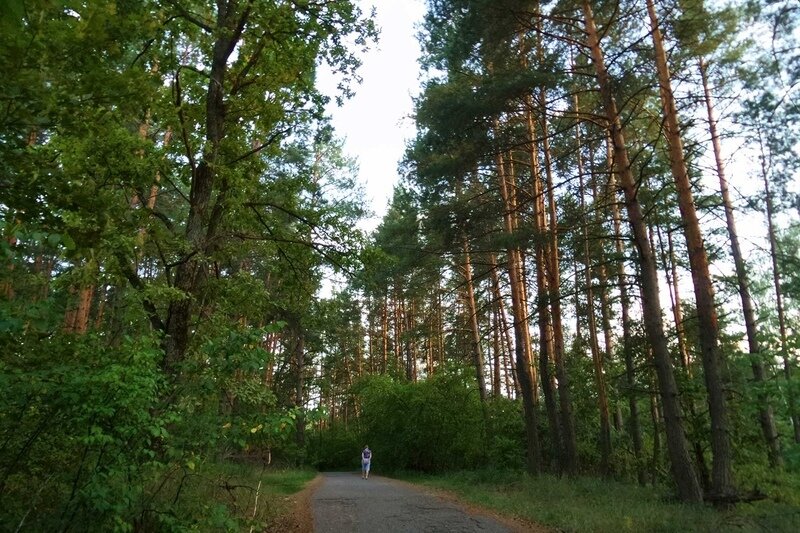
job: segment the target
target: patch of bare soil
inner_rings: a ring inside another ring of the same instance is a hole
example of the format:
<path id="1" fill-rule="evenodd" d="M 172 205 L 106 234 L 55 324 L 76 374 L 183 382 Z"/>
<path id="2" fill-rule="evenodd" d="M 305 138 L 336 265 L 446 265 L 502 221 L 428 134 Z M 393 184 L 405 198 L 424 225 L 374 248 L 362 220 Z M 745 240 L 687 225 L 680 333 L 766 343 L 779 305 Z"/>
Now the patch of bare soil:
<path id="1" fill-rule="evenodd" d="M 442 489 L 419 485 L 400 480 L 384 478 L 393 483 L 400 484 L 442 499 L 459 507 L 467 513 L 473 515 L 488 517 L 493 519 L 509 528 L 514 533 L 553 533 L 557 530 L 519 518 L 513 518 L 500 514 L 493 510 L 464 500 L 454 493 Z"/>
<path id="2" fill-rule="evenodd" d="M 286 511 L 279 516 L 270 526 L 265 529 L 264 533 L 313 533 L 314 529 L 313 511 L 311 501 L 311 497 L 316 488 L 322 483 L 323 477 L 318 474 L 303 490 L 286 498 L 287 502 Z"/>

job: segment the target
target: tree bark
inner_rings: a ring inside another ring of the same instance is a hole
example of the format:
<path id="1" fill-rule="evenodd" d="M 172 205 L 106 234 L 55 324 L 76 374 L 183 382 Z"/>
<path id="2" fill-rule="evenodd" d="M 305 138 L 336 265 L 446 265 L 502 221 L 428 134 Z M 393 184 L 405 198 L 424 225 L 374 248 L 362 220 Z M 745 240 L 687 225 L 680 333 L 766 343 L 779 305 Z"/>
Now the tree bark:
<path id="1" fill-rule="evenodd" d="M 561 300 L 560 257 L 558 243 L 558 231 L 554 182 L 548 125 L 546 117 L 547 105 L 546 91 L 542 89 L 539 96 L 542 115 L 541 123 L 542 139 L 547 187 L 549 227 L 545 268 L 547 273 L 548 298 L 551 309 L 551 316 L 553 332 L 553 359 L 558 386 L 559 416 L 562 450 L 560 467 L 569 475 L 576 475 L 578 471 L 577 441 L 570 386 L 570 378 L 565 366 L 565 346 Z"/>
<path id="2" fill-rule="evenodd" d="M 538 433 L 538 426 L 535 396 L 536 392 L 535 380 L 532 371 L 532 357 L 531 340 L 528 325 L 527 300 L 524 286 L 521 250 L 517 247 L 511 245 L 507 250 L 508 269 L 511 289 L 512 311 L 514 320 L 515 348 L 518 381 L 522 398 L 526 432 L 527 454 L 527 470 L 533 474 L 538 473 L 541 463 L 541 451 Z M 512 169 L 507 174 L 502 154 L 498 151 L 497 160 L 497 170 L 501 194 L 504 204 L 504 226 L 506 234 L 511 238 L 517 227 L 516 218 L 517 214 L 515 180 Z"/>
<path id="3" fill-rule="evenodd" d="M 591 53 L 607 118 L 614 150 L 615 166 L 620 178 L 620 186 L 624 194 L 626 207 L 641 269 L 641 281 L 643 300 L 643 316 L 647 335 L 652 347 L 662 401 L 671 469 L 680 499 L 687 502 L 702 502 L 702 492 L 690 459 L 684 433 L 681 409 L 678 400 L 678 392 L 663 326 L 655 260 L 647 236 L 643 213 L 637 195 L 636 185 L 631 169 L 621 121 L 613 94 L 589 0 L 583 0 L 582 5 L 589 48 Z"/>
<path id="4" fill-rule="evenodd" d="M 500 334 L 501 323 L 497 311 L 496 307 L 493 306 L 491 315 L 492 319 L 492 395 L 495 399 L 501 397 L 501 363 L 504 355 L 501 347 Z"/>
<path id="5" fill-rule="evenodd" d="M 763 149 L 763 141 L 759 138 L 761 153 L 761 169 L 766 201 L 766 215 L 773 279 L 773 283 L 776 299 L 776 306 L 778 315 L 780 342 L 780 349 L 788 394 L 789 413 L 792 421 L 795 443 L 800 443 L 800 413 L 798 413 L 797 399 L 793 388 L 792 365 L 789 356 L 786 322 L 778 259 L 777 239 L 773 222 L 774 212 L 773 202 L 766 165 L 766 159 Z"/>
<path id="6" fill-rule="evenodd" d="M 529 107 L 526 112 L 530 147 L 530 161 L 534 226 L 537 237 L 534 242 L 534 251 L 536 266 L 537 295 L 536 302 L 540 342 L 539 369 L 550 433 L 551 454 L 562 471 L 564 462 L 561 452 L 563 448 L 556 404 L 554 384 L 551 378 L 550 360 L 555 358 L 551 309 L 549 300 L 551 293 L 548 286 L 545 243 L 549 241 L 540 171 L 538 157 L 538 141 L 536 137 L 532 108 L 532 102 L 529 97 L 526 101 Z"/>
<path id="7" fill-rule="evenodd" d="M 679 279 L 677 267 L 677 262 L 674 251 L 674 245 L 671 230 L 667 234 L 669 264 L 671 270 L 667 270 L 665 258 L 665 273 L 668 285 L 671 289 L 673 309 L 673 314 L 675 323 L 677 340 L 681 363 L 689 375 L 691 375 L 691 361 L 687 345 L 682 306 L 682 302 L 679 287 Z"/>
<path id="8" fill-rule="evenodd" d="M 679 290 L 679 280 L 677 272 L 677 263 L 674 251 L 672 232 L 667 231 L 668 251 L 665 251 L 660 227 L 656 226 L 658 245 L 661 252 L 662 266 L 671 300 L 672 308 L 676 326 L 676 332 L 682 367 L 687 376 L 691 377 L 692 373 L 682 315 L 682 302 Z M 710 490 L 711 483 L 703 447 L 696 434 L 690 443 L 693 449 L 699 477 L 704 491 Z M 688 407 L 689 416 L 691 420 L 697 420 L 698 417 L 694 399 L 690 398 L 685 403 Z M 655 238 L 652 224 L 649 230 L 651 245 L 656 250 Z"/>
<path id="9" fill-rule="evenodd" d="M 382 349 L 381 372 L 383 374 L 387 373 L 388 359 L 388 346 L 389 342 L 388 321 L 388 295 L 384 295 L 381 308 L 382 312 L 381 317 Z"/>
<path id="10" fill-rule="evenodd" d="M 304 389 L 305 381 L 305 336 L 301 325 L 297 319 L 293 319 L 291 324 L 294 344 L 293 349 L 293 358 L 295 377 L 294 405 L 298 410 L 295 427 L 295 443 L 301 451 L 305 445 L 305 418 L 303 412 L 305 405 Z"/>
<path id="11" fill-rule="evenodd" d="M 752 371 L 756 388 L 758 389 L 759 413 L 759 420 L 767 448 L 768 459 L 772 467 L 782 466 L 781 447 L 775 424 L 773 409 L 769 396 L 764 389 L 767 381 L 762 352 L 757 336 L 756 315 L 750 291 L 747 271 L 741 250 L 728 183 L 723 160 L 721 146 L 705 62 L 702 56 L 699 60 L 699 65 L 709 128 L 715 160 L 715 167 L 720 184 L 720 188 L 726 219 L 726 224 L 731 246 L 731 252 L 734 262 L 739 293 L 741 301 Z"/>
<path id="12" fill-rule="evenodd" d="M 712 489 L 715 497 L 726 498 L 734 492 L 727 407 L 721 369 L 721 355 L 718 343 L 719 327 L 714 298 L 714 291 L 709 270 L 708 260 L 697 216 L 681 139 L 676 106 L 671 86 L 671 78 L 653 0 L 646 0 L 651 26 L 651 33 L 655 51 L 655 57 L 665 121 L 665 133 L 668 141 L 670 165 L 678 196 L 678 202 L 686 240 L 696 303 L 699 327 L 699 338 L 711 423 L 711 445 L 713 454 L 712 471 Z"/>
<path id="13" fill-rule="evenodd" d="M 579 153 L 578 157 L 579 177 L 579 200 L 583 221 L 582 226 L 584 255 L 587 314 L 589 337 L 589 344 L 592 358 L 597 396 L 597 402 L 600 419 L 600 427 L 599 438 L 601 458 L 601 475 L 608 477 L 611 473 L 611 438 L 610 419 L 603 360 L 599 346 L 595 310 L 591 257 L 589 244 L 588 217 L 585 200 L 585 188 L 582 164 Z"/>
<path id="14" fill-rule="evenodd" d="M 481 343 L 481 338 L 477 315 L 477 308 L 476 304 L 469 244 L 465 238 L 462 245 L 464 257 L 463 269 L 465 281 L 465 296 L 467 303 L 467 309 L 469 316 L 469 322 L 471 337 L 471 348 L 473 363 L 475 370 L 480 399 L 483 404 L 488 400 L 484 368 L 484 360 Z"/>
<path id="15" fill-rule="evenodd" d="M 89 284 L 82 287 L 78 292 L 78 304 L 75 312 L 74 333 L 82 335 L 88 331 L 89 320 L 94 292 L 95 288 L 94 284 Z"/>
<path id="16" fill-rule="evenodd" d="M 616 274 L 618 288 L 620 295 L 621 320 L 623 333 L 623 344 L 622 348 L 625 367 L 625 385 L 629 408 L 628 430 L 630 435 L 636 461 L 637 480 L 640 485 L 646 484 L 646 473 L 643 461 L 643 444 L 638 409 L 638 399 L 635 390 L 636 377 L 633 355 L 630 310 L 630 303 L 625 268 L 621 216 L 618 202 L 613 197 L 610 202 L 614 231 L 617 270 Z M 609 138 L 607 145 L 609 168 L 609 190 L 614 192 L 617 188 L 615 174 L 613 167 L 613 148 Z"/>
<path id="17" fill-rule="evenodd" d="M 206 120 L 205 143 L 199 165 L 192 167 L 188 215 L 185 228 L 185 237 L 190 250 L 177 267 L 173 284 L 175 288 L 183 292 L 185 297 L 170 303 L 165 328 L 163 368 L 167 374 L 174 377 L 178 371 L 177 366 L 183 359 L 188 348 L 191 317 L 193 309 L 193 300 L 206 277 L 207 267 L 205 258 L 219 225 L 219 220 L 224 213 L 223 204 L 219 197 L 212 213 L 211 199 L 216 184 L 219 167 L 221 146 L 226 134 L 225 80 L 228 69 L 228 61 L 240 39 L 250 13 L 249 7 L 240 12 L 236 8 L 237 2 L 219 0 L 218 6 L 211 60 L 208 89 L 205 104 L 205 116 Z"/>
<path id="18" fill-rule="evenodd" d="M 655 486 L 659 477 L 658 473 L 661 453 L 661 434 L 660 423 L 661 417 L 658 402 L 658 396 L 655 394 L 650 394 L 650 405 L 651 417 L 653 428 L 653 444 L 651 466 L 651 484 Z"/>
<path id="19" fill-rule="evenodd" d="M 496 310 L 500 320 L 501 330 L 500 331 L 504 346 L 504 352 L 508 357 L 513 388 L 508 391 L 513 390 L 517 398 L 521 397 L 514 356 L 514 347 L 512 342 L 506 313 L 505 300 L 500 288 L 500 280 L 498 272 L 498 267 L 496 255 L 493 252 L 490 256 L 491 276 L 493 298 L 496 306 Z"/>

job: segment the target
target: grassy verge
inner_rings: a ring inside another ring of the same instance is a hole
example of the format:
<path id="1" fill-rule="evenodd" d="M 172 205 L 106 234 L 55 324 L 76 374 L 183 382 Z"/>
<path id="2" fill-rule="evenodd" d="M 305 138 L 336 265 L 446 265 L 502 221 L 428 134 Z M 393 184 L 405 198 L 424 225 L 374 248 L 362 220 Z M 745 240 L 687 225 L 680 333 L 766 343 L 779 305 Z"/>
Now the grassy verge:
<path id="1" fill-rule="evenodd" d="M 407 481 L 450 491 L 468 502 L 488 508 L 505 515 L 520 518 L 559 530 L 581 532 L 715 532 L 719 531 L 756 532 L 800 532 L 800 508 L 786 503 L 763 501 L 752 504 L 742 504 L 731 511 L 719 511 L 706 506 L 691 506 L 669 501 L 666 494 L 652 488 L 590 478 L 565 479 L 550 476 L 530 477 L 518 472 L 477 471 L 452 473 L 434 476 L 407 473 L 401 477 Z"/>
<path id="2" fill-rule="evenodd" d="M 175 530 L 191 529 L 237 531 L 263 531 L 283 519 L 286 514 L 291 512 L 292 502 L 290 496 L 301 491 L 316 475 L 316 471 L 295 469 L 264 469 L 260 466 L 234 463 L 216 463 L 199 466 L 187 475 L 177 476 L 169 481 L 161 492 L 162 496 L 169 496 L 170 502 L 161 501 L 159 506 L 162 510 L 158 520 L 160 528 L 174 526 Z"/>

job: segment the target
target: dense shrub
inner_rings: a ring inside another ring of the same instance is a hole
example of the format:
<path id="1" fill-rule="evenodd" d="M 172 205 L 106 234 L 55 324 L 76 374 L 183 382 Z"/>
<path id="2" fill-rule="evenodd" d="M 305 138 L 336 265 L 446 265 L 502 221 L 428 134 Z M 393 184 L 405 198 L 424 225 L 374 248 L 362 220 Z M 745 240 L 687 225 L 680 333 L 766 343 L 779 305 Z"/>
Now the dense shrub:
<path id="1" fill-rule="evenodd" d="M 320 432 L 312 438 L 312 455 L 320 468 L 359 468 L 359 450 L 368 443 L 375 453 L 373 468 L 382 471 L 404 470 L 439 471 L 475 467 L 485 465 L 519 467 L 523 459 L 523 425 L 518 402 L 506 399 L 492 400 L 483 408 L 469 371 L 454 367 L 415 384 L 385 376 L 371 376 L 357 383 L 352 390 L 360 407 L 360 417 L 346 428 L 342 425 L 335 425 Z"/>
<path id="2" fill-rule="evenodd" d="M 5 348 L 14 350 L 16 357 L 5 357 L 0 365 L 4 393 L 0 398 L 0 529 L 64 530 L 76 527 L 83 529 L 111 529 L 132 520 L 134 506 L 143 499 L 142 480 L 160 469 L 155 456 L 164 448 L 170 414 L 154 411 L 161 382 L 158 367 L 159 354 L 151 338 L 125 339 L 114 348 L 95 336 L 69 337 L 56 336 L 37 342 L 30 338 Z M 9 342 L 21 340 L 6 336 Z"/>

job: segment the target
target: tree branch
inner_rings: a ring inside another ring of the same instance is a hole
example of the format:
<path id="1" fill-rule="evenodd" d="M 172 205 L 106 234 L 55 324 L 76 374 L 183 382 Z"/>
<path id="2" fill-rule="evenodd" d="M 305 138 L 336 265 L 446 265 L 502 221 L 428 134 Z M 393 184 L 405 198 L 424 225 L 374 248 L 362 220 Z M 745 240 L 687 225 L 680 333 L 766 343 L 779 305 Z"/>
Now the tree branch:
<path id="1" fill-rule="evenodd" d="M 207 32 L 212 34 L 213 30 L 210 24 L 201 20 L 196 14 L 192 13 L 182 6 L 175 0 L 168 0 L 168 4 L 169 4 L 177 10 L 181 18 L 183 18 Z"/>

